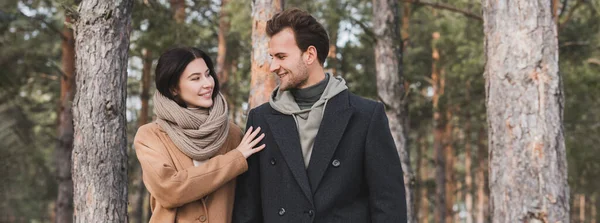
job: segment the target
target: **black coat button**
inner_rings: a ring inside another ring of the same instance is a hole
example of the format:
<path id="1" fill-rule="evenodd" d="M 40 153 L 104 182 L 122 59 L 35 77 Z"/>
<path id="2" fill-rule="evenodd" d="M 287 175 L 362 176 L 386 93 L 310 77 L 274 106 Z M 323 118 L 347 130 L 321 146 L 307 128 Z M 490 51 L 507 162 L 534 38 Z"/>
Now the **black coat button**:
<path id="1" fill-rule="evenodd" d="M 332 164 L 334 167 L 338 167 L 342 164 L 341 163 L 339 160 L 335 159 L 336 160 L 333 160 Z"/>
<path id="2" fill-rule="evenodd" d="M 310 217 L 312 217 L 314 215 L 314 211 L 312 210 L 310 210 L 307 212 Z"/>
<path id="3" fill-rule="evenodd" d="M 273 157 L 270 161 L 271 166 L 272 165 L 275 165 L 276 163 L 276 162 L 274 158 Z"/>
<path id="4" fill-rule="evenodd" d="M 279 212 L 277 213 L 281 216 L 283 216 L 285 213 L 285 209 L 284 208 L 280 208 Z"/>

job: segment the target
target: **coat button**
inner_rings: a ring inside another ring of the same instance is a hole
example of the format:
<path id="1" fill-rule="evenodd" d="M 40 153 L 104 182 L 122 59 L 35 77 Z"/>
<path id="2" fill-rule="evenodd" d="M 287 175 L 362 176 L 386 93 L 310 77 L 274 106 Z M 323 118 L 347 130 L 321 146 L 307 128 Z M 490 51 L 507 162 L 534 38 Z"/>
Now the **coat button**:
<path id="1" fill-rule="evenodd" d="M 341 163 L 339 160 L 335 159 L 336 160 L 333 160 L 332 164 L 334 167 L 338 167 L 342 164 Z"/>
<path id="2" fill-rule="evenodd" d="M 272 165 L 275 165 L 276 163 L 276 162 L 274 158 L 273 157 L 270 161 L 271 166 Z"/>
<path id="3" fill-rule="evenodd" d="M 279 212 L 277 213 L 281 216 L 283 216 L 285 213 L 285 209 L 284 208 L 280 208 Z"/>
<path id="4" fill-rule="evenodd" d="M 308 213 L 308 214 L 311 218 L 314 214 L 314 211 L 313 210 L 309 210 Z"/>
<path id="5" fill-rule="evenodd" d="M 207 220 L 205 215 L 201 215 L 203 216 L 200 216 L 199 220 L 202 222 L 205 222 Z"/>

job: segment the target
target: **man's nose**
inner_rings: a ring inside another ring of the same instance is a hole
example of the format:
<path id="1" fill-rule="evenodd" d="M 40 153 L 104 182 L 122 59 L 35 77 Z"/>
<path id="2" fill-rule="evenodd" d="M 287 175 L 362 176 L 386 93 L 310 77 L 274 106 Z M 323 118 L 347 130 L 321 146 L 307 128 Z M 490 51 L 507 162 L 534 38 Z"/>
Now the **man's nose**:
<path id="1" fill-rule="evenodd" d="M 278 71 L 280 67 L 279 63 L 275 60 L 272 60 L 270 66 L 270 72 L 274 72 Z"/>

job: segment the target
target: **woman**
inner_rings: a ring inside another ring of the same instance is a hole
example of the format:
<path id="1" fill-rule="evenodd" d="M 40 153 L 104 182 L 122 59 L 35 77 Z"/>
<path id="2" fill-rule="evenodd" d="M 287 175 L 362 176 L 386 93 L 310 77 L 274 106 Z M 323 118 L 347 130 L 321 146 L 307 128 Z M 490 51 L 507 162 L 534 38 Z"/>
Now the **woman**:
<path id="1" fill-rule="evenodd" d="M 143 171 L 143 181 L 151 196 L 152 217 L 149 222 L 208 222 L 213 223 L 230 222 L 234 199 L 235 177 L 248 169 L 246 158 L 263 149 L 264 145 L 254 148 L 264 135 L 257 136 L 261 129 L 252 130 L 251 127 L 242 138 L 242 132 L 237 126 L 228 120 L 227 103 L 219 92 L 219 86 L 210 56 L 196 48 L 174 48 L 161 55 L 157 64 L 155 81 L 157 90 L 154 96 L 154 104 L 157 120 L 139 128 L 134 140 L 135 150 Z"/>

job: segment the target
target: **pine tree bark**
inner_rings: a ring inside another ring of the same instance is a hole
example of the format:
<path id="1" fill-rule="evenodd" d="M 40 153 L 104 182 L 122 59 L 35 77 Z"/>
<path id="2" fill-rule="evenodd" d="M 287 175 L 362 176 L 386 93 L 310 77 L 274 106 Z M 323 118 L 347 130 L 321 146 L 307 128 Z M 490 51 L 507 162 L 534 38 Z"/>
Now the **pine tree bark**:
<path id="1" fill-rule="evenodd" d="M 485 68 L 487 113 L 489 130 L 490 170 L 490 204 L 493 222 L 569 222 L 569 196 L 567 180 L 567 167 L 563 128 L 563 91 L 559 74 L 557 28 L 553 21 L 551 1 L 539 1 L 519 0 L 507 1 L 483 0 L 486 63 Z"/>
<path id="2" fill-rule="evenodd" d="M 251 83 L 249 99 L 249 110 L 264 103 L 268 102 L 270 94 L 277 84 L 276 78 L 269 70 L 270 58 L 268 52 L 268 43 L 269 39 L 265 31 L 267 21 L 276 13 L 283 9 L 284 0 L 252 0 L 252 15 L 253 19 L 252 32 L 252 37 L 251 35 L 253 49 L 251 56 Z"/>
<path id="3" fill-rule="evenodd" d="M 410 164 L 410 159 L 407 141 L 408 116 L 404 85 L 404 78 L 402 72 L 402 50 L 399 31 L 399 24 L 398 1 L 392 0 L 373 0 L 373 30 L 376 36 L 375 55 L 377 87 L 378 96 L 382 102 L 386 105 L 386 113 L 389 120 L 390 127 L 401 162 L 404 173 L 404 179 L 407 203 L 407 212 L 408 222 L 416 222 L 414 192 L 415 177 Z"/>
<path id="4" fill-rule="evenodd" d="M 68 223 L 73 222 L 73 181 L 71 175 L 71 161 L 73 146 L 73 136 L 74 132 L 73 125 L 73 120 L 72 105 L 75 93 L 75 42 L 73 32 L 71 29 L 65 26 L 62 32 L 63 37 L 61 45 L 62 49 L 62 66 L 63 76 L 61 76 L 61 88 L 58 121 L 58 141 L 55 154 L 55 162 L 57 174 L 58 194 L 57 193 L 55 222 Z M 72 22 L 70 16 L 65 16 L 65 23 L 69 24 Z"/>
<path id="5" fill-rule="evenodd" d="M 77 88 L 73 108 L 75 134 L 74 139 L 73 166 L 75 222 L 127 222 L 127 149 L 125 107 L 128 51 L 131 26 L 131 16 L 133 0 L 117 1 L 83 0 L 79 7 L 79 17 L 75 27 L 75 48 L 78 53 L 76 59 L 76 84 Z"/>

